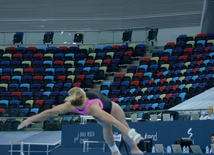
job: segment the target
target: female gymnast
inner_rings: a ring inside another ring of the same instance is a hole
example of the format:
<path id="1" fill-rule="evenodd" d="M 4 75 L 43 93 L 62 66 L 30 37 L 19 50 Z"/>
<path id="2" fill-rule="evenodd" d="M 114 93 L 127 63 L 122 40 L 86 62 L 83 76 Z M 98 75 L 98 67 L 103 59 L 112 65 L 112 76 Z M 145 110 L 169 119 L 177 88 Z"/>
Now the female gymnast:
<path id="1" fill-rule="evenodd" d="M 93 116 L 96 120 L 103 128 L 103 136 L 111 151 L 113 155 L 120 155 L 120 152 L 114 141 L 112 129 L 113 124 L 123 135 L 124 140 L 126 141 L 131 148 L 131 154 L 143 155 L 143 152 L 137 147 L 137 143 L 142 139 L 141 135 L 136 132 L 135 133 L 135 129 L 130 129 L 126 121 L 125 115 L 123 111 L 120 106 L 102 94 L 94 92 L 85 92 L 82 88 L 74 87 L 67 92 L 69 96 L 65 98 L 65 103 L 54 107 L 51 109 L 46 110 L 25 120 L 18 126 L 18 130 L 26 127 L 33 122 L 42 120 L 47 118 L 54 114 L 64 114 L 68 112 L 73 112 L 81 114 L 85 114 Z"/>

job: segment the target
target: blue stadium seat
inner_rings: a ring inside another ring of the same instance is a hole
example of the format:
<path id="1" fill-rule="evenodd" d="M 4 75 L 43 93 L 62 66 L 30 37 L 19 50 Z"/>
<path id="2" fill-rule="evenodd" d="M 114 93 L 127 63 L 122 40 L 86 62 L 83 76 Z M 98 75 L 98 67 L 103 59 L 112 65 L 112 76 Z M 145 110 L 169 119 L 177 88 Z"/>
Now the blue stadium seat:
<path id="1" fill-rule="evenodd" d="M 38 48 L 37 46 L 37 50 L 42 50 L 46 51 L 47 48 L 43 46 L 39 46 Z"/>
<path id="2" fill-rule="evenodd" d="M 124 84 L 128 87 L 126 88 L 129 88 L 130 82 L 131 81 L 124 81 L 120 84 Z"/>
<path id="3" fill-rule="evenodd" d="M 17 46 L 16 51 L 20 51 L 21 49 L 25 54 L 25 51 L 28 49 L 25 47 L 18 47 Z"/>
<path id="4" fill-rule="evenodd" d="M 98 71 L 99 69 L 99 67 L 92 67 L 91 70 L 93 70 Z"/>
<path id="5" fill-rule="evenodd" d="M 166 76 L 166 74 L 170 73 L 168 72 L 170 71 L 165 71 L 164 70 L 163 75 Z"/>
<path id="6" fill-rule="evenodd" d="M 9 106 L 11 110 L 12 109 L 19 108 L 20 102 L 19 100 L 12 100 L 9 102 Z M 11 107 L 12 104 L 16 106 Z"/>
<path id="7" fill-rule="evenodd" d="M 153 80 L 155 81 L 153 82 L 157 84 L 159 81 L 160 83 L 160 79 L 155 79 L 157 80 Z"/>
<path id="8" fill-rule="evenodd" d="M 102 85 L 107 85 L 108 87 L 108 91 L 110 88 L 111 82 L 109 81 L 105 81 L 105 83 L 104 81 Z"/>
<path id="9" fill-rule="evenodd" d="M 101 56 L 102 58 L 102 60 L 104 60 L 105 54 L 104 52 L 100 53 L 97 53 L 97 56 Z M 118 53 L 118 52 L 117 51 L 117 53 Z"/>
<path id="10" fill-rule="evenodd" d="M 130 89 L 130 93 L 132 94 L 136 89 L 134 88 L 135 89 Z"/>
<path id="11" fill-rule="evenodd" d="M 50 65 L 46 68 L 51 68 L 53 64 L 53 61 L 44 61 L 43 64 L 43 66 L 47 64 L 48 65 Z"/>
<path id="12" fill-rule="evenodd" d="M 198 39 L 197 44 L 202 44 L 204 48 L 205 46 L 205 40 L 199 40 Z"/>
<path id="13" fill-rule="evenodd" d="M 19 88 L 19 84 L 11 84 L 10 83 L 9 88 L 14 87 L 18 90 Z"/>
<path id="14" fill-rule="evenodd" d="M 72 117 L 71 116 L 70 116 L 63 117 L 63 120 L 67 120 L 69 123 L 72 119 Z"/>
<path id="15" fill-rule="evenodd" d="M 172 53 L 172 49 L 165 49 L 163 53 L 162 52 L 162 56 L 166 56 L 171 57 Z M 168 53 L 170 54 L 167 54 Z"/>
<path id="16" fill-rule="evenodd" d="M 148 66 L 149 65 L 140 65 L 139 68 L 144 68 L 145 72 L 147 72 Z"/>
<path id="17" fill-rule="evenodd" d="M 155 109 L 159 104 L 157 103 L 155 103 L 150 106 Z"/>
<path id="18" fill-rule="evenodd" d="M 134 52 L 135 56 L 143 56 L 144 55 L 144 51 L 145 45 L 143 44 L 137 44 L 135 48 L 135 54 Z"/>
<path id="19" fill-rule="evenodd" d="M 30 112 L 35 114 L 36 116 L 38 114 L 39 110 L 39 108 L 32 108 L 30 111 Z"/>
<path id="20" fill-rule="evenodd" d="M 152 57 L 161 57 L 162 55 L 163 50 L 156 50 L 152 53 Z"/>
<path id="21" fill-rule="evenodd" d="M 0 108 L 6 109 L 7 107 L 8 109 L 8 105 L 9 101 L 7 100 L 0 100 Z M 3 108 L 4 107 L 6 108 Z"/>
<path id="22" fill-rule="evenodd" d="M 159 103 L 159 105 L 158 106 L 162 109 L 160 110 L 164 110 L 165 103 Z"/>
<path id="23" fill-rule="evenodd" d="M 150 72 L 146 72 L 146 74 L 145 72 L 143 76 L 148 76 L 150 81 L 152 77 L 152 73 Z"/>
<path id="24" fill-rule="evenodd" d="M 206 60 L 202 62 L 207 66 L 207 63 L 211 61 L 210 60 Z"/>
<path id="25" fill-rule="evenodd" d="M 152 104 L 150 103 L 148 104 L 146 104 L 145 107 L 147 110 L 150 106 L 151 107 Z"/>
<path id="26" fill-rule="evenodd" d="M 149 99 L 153 98 L 154 95 L 151 95 L 147 96 L 147 99 L 151 100 Z M 147 90 L 148 90 L 148 89 L 147 88 Z"/>
<path id="27" fill-rule="evenodd" d="M 66 53 L 65 56 L 65 60 L 67 60 L 66 58 L 72 57 L 72 60 L 74 60 L 74 54 L 72 53 Z M 71 59 L 67 59 L 69 60 Z"/>
<path id="28" fill-rule="evenodd" d="M 182 90 L 186 85 L 185 84 L 181 84 L 180 86 L 179 84 L 179 88 L 181 89 L 182 92 Z"/>
<path id="29" fill-rule="evenodd" d="M 20 90 L 23 86 L 24 87 L 28 88 L 28 92 L 30 89 L 30 84 L 20 84 Z"/>
<path id="30" fill-rule="evenodd" d="M 26 117 L 28 116 L 29 110 L 28 108 L 23 108 L 25 109 L 20 109 L 20 112 L 24 112 Z"/>
<path id="31" fill-rule="evenodd" d="M 54 55 L 54 59 L 57 60 L 63 60 L 64 58 L 64 54 L 60 53 L 58 53 Z"/>
<path id="32" fill-rule="evenodd" d="M 22 96 L 25 95 L 27 95 L 31 97 L 32 97 L 32 92 L 24 92 L 23 91 Z"/>
<path id="33" fill-rule="evenodd" d="M 86 61 L 84 60 L 79 60 L 78 63 L 83 65 L 81 66 L 84 67 Z"/>
<path id="34" fill-rule="evenodd" d="M 47 79 L 51 79 L 53 84 L 54 79 L 54 76 L 44 76 L 44 80 Z"/>
<path id="35" fill-rule="evenodd" d="M 45 86 L 46 87 L 50 87 L 52 92 L 54 85 L 53 83 L 50 83 Z"/>
<path id="36" fill-rule="evenodd" d="M 52 93 L 47 91 L 42 93 L 44 94 L 42 95 L 47 95 L 49 98 L 49 95 Z"/>
<path id="37" fill-rule="evenodd" d="M 49 52 L 54 54 L 55 52 L 56 54 L 57 48 L 58 47 L 53 46 L 51 46 L 47 48 L 46 52 L 49 53 L 48 51 L 51 51 Z M 37 47 L 37 49 L 38 49 L 38 48 Z M 54 53 L 53 52 L 54 50 Z"/>
<path id="38" fill-rule="evenodd" d="M 178 95 L 182 98 L 182 102 L 184 102 L 186 94 L 187 93 L 181 93 Z"/>
<path id="39" fill-rule="evenodd" d="M 101 93 L 108 97 L 109 93 L 109 90 L 101 90 L 100 93 Z"/>
<path id="40" fill-rule="evenodd" d="M 104 46 L 103 51 L 103 52 L 107 52 L 111 51 L 112 47 L 112 46 L 107 45 L 109 46 Z"/>
<path id="41" fill-rule="evenodd" d="M 57 69 L 54 71 L 59 72 L 62 71 L 65 75 L 65 68 L 56 68 Z"/>
<path id="42" fill-rule="evenodd" d="M 96 54 L 97 53 L 103 52 L 104 46 L 97 46 L 95 50 Z"/>
<path id="43" fill-rule="evenodd" d="M 117 101 L 122 102 L 120 101 L 124 100 L 124 97 L 121 97 L 117 99 L 119 100 Z"/>
<path id="44" fill-rule="evenodd" d="M 72 83 L 66 83 L 62 86 L 67 86 L 70 90 L 72 86 Z"/>
<path id="45" fill-rule="evenodd" d="M 67 93 L 67 91 L 61 91 L 58 93 L 64 95 L 64 99 L 66 97 Z"/>
<path id="46" fill-rule="evenodd" d="M 91 67 L 86 67 L 84 68 L 83 69 L 83 70 L 87 70 L 89 75 L 89 71 L 91 70 Z"/>

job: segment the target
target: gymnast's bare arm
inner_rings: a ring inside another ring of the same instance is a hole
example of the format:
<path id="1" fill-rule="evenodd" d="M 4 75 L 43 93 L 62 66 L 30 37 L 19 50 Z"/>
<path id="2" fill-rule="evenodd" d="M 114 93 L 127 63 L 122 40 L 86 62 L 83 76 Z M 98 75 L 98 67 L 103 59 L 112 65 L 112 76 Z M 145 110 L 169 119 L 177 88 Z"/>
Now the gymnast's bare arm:
<path id="1" fill-rule="evenodd" d="M 109 123 L 113 125 L 119 130 L 123 133 L 126 134 L 127 134 L 127 133 L 129 130 L 126 126 L 121 123 L 111 115 L 104 111 L 103 111 L 99 105 L 99 102 L 95 102 L 88 108 L 87 113 L 87 114 L 91 115 L 104 122 Z"/>
<path id="2" fill-rule="evenodd" d="M 70 106 L 72 105 L 68 102 L 63 103 L 65 104 L 61 104 L 57 106 L 56 106 L 51 109 L 46 110 L 38 114 L 31 117 L 30 117 L 24 121 L 18 126 L 18 130 L 24 128 L 22 127 L 26 127 L 33 122 L 42 120 L 52 116 L 52 115 L 57 114 L 64 114 L 68 112 L 75 112 L 75 110 L 73 106 Z"/>

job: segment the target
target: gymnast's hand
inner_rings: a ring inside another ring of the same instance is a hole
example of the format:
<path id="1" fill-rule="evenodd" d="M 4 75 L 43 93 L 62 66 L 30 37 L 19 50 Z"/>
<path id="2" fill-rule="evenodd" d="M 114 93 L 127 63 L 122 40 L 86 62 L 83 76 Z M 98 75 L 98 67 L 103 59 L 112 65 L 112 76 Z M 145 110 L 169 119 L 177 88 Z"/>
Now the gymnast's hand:
<path id="1" fill-rule="evenodd" d="M 25 120 L 18 126 L 17 130 L 19 130 L 25 127 L 26 127 L 32 123 L 31 120 L 27 119 Z"/>

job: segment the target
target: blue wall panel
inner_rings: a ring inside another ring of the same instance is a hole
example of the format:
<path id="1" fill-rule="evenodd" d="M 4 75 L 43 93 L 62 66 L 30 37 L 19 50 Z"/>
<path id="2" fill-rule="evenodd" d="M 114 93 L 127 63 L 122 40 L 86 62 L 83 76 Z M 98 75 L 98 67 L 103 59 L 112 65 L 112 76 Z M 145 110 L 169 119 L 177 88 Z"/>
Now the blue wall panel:
<path id="1" fill-rule="evenodd" d="M 210 145 L 211 141 L 210 138 L 212 133 L 214 133 L 214 121 L 208 120 L 206 121 L 183 121 L 155 122 L 147 122 L 129 123 L 129 124 L 131 128 L 135 128 L 137 132 L 139 132 L 143 137 L 148 138 L 152 138 L 154 144 L 163 144 L 165 148 L 168 144 L 169 145 L 173 144 L 176 139 L 182 137 L 187 137 L 192 139 L 195 145 L 200 145 L 202 149 L 206 147 L 206 145 Z M 62 147 L 73 147 L 82 149 L 83 148 L 83 144 L 81 143 L 85 140 L 96 141 L 104 141 L 102 134 L 102 129 L 100 125 L 96 124 L 87 124 L 83 125 L 66 125 L 62 127 Z M 113 128 L 113 133 L 116 134 L 120 134 L 117 129 Z"/>

